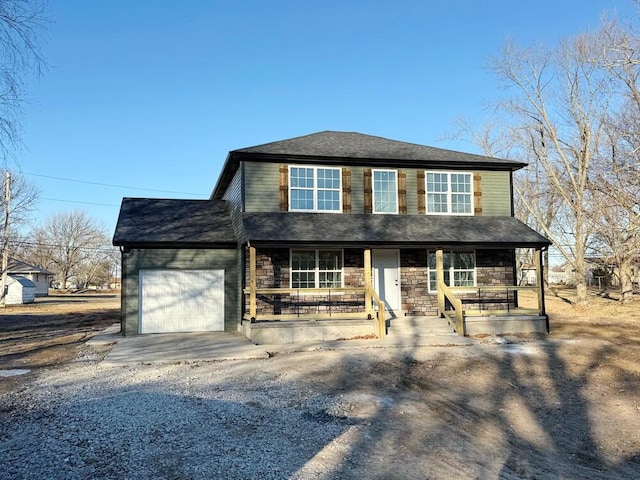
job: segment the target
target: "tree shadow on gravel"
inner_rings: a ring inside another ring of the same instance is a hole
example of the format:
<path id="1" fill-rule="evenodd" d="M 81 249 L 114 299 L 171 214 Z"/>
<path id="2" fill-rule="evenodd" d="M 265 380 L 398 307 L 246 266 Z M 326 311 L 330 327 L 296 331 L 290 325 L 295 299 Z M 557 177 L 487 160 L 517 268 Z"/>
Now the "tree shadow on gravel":
<path id="1" fill-rule="evenodd" d="M 519 344 L 483 347 L 481 353 L 469 353 L 461 348 L 452 348 L 446 353 L 432 359 L 422 360 L 418 351 L 370 366 L 366 371 L 356 367 L 353 358 L 344 361 L 342 373 L 327 387 L 332 395 L 347 401 L 358 393 L 369 392 L 378 406 L 360 429 L 359 439 L 349 446 L 348 460 L 334 470 L 330 478 L 422 479 L 427 478 L 543 478 L 636 479 L 640 470 L 640 419 L 637 414 L 637 400 L 640 396 L 640 384 L 637 371 L 627 371 L 610 360 L 624 353 L 617 347 L 606 342 L 588 352 L 580 352 L 580 346 L 553 342 L 532 342 Z M 606 414 L 611 401 L 620 405 Z"/>
<path id="2" fill-rule="evenodd" d="M 69 401 L 46 402 L 26 408 L 5 408 L 0 419 L 0 432 L 3 442 L 0 458 L 5 478 L 54 478 L 201 479 L 277 479 L 290 478 L 323 448 L 345 432 L 353 423 L 350 419 L 326 414 L 320 406 L 315 409 L 290 407 L 278 408 L 254 401 L 234 402 L 190 395 L 163 394 L 150 391 L 151 385 L 138 385 L 129 389 L 115 390 L 99 398 L 88 395 Z"/>

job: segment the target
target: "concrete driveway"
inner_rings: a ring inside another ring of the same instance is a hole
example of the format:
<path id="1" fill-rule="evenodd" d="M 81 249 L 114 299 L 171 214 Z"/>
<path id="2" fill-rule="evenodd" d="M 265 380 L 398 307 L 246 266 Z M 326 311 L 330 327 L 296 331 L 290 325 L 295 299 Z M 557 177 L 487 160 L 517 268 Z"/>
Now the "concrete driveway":
<path id="1" fill-rule="evenodd" d="M 322 350 L 335 350 L 377 348 L 401 348 L 423 346 L 435 346 L 470 345 L 474 343 L 472 339 L 458 336 L 438 336 L 387 337 L 383 339 L 366 339 L 310 342 L 306 343 L 267 345 L 255 345 L 242 335 L 231 332 L 178 333 L 137 335 L 124 337 L 120 333 L 120 324 L 115 324 L 87 342 L 90 345 L 115 344 L 102 363 L 104 365 L 130 365 L 150 363 L 165 363 L 254 359 L 268 358 L 277 353 L 286 353 Z"/>
<path id="2" fill-rule="evenodd" d="M 102 363 L 106 365 L 128 365 L 146 363 L 164 363 L 247 359 L 268 358 L 269 354 L 264 346 L 253 345 L 246 337 L 230 332 L 171 333 L 165 334 L 151 334 L 128 336 L 121 336 L 120 331 L 120 324 L 114 324 L 99 335 L 90 340 L 87 344 L 116 344 Z"/>

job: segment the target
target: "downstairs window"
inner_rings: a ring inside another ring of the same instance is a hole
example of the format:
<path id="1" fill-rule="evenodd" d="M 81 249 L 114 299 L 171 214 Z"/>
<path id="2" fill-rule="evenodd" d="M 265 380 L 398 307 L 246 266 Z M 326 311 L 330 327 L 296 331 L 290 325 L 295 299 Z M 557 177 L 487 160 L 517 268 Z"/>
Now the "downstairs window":
<path id="1" fill-rule="evenodd" d="M 290 258 L 291 260 L 291 288 L 297 289 L 312 288 L 343 288 L 343 250 L 291 250 Z"/>
<path id="2" fill-rule="evenodd" d="M 445 284 L 451 287 L 462 287 L 469 286 L 471 287 L 476 285 L 476 260 L 474 251 L 445 251 L 443 254 L 443 260 L 444 280 Z M 437 291 L 436 262 L 436 253 L 429 251 L 428 257 L 429 291 Z"/>

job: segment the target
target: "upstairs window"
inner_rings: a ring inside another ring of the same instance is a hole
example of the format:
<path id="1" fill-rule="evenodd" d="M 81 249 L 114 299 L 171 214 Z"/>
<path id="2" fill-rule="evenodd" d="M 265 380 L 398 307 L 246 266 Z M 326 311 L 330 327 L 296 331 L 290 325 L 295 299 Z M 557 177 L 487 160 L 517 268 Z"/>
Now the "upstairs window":
<path id="1" fill-rule="evenodd" d="M 398 213 L 398 205 L 397 172 L 394 170 L 372 170 L 373 182 L 373 213 Z"/>
<path id="2" fill-rule="evenodd" d="M 341 212 L 341 170 L 337 168 L 311 167 L 289 166 L 289 203 L 291 211 L 332 212 Z"/>
<path id="3" fill-rule="evenodd" d="M 469 215 L 473 215 L 472 206 L 472 173 L 436 172 L 426 172 L 425 178 L 426 186 L 427 206 L 426 210 L 427 214 L 440 214 Z"/>
<path id="4" fill-rule="evenodd" d="M 445 251 L 443 254 L 444 283 L 451 287 L 473 287 L 476 283 L 476 265 L 475 252 L 471 251 Z M 428 252 L 429 291 L 437 291 L 436 252 Z"/>
<path id="5" fill-rule="evenodd" d="M 340 250 L 291 250 L 291 288 L 299 289 L 310 288 L 342 288 L 343 284 L 343 252 Z"/>

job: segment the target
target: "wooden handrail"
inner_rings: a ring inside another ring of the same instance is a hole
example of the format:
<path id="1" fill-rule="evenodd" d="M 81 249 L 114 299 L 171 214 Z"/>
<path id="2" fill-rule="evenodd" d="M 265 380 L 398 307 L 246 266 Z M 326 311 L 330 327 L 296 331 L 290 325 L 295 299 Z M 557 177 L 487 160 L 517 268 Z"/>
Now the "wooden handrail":
<path id="1" fill-rule="evenodd" d="M 378 335 L 380 339 L 385 338 L 386 334 L 386 328 L 385 307 L 384 303 L 379 297 L 377 293 L 374 289 L 371 289 L 371 295 L 373 299 L 377 304 L 378 308 L 377 316 L 378 324 Z"/>
<path id="2" fill-rule="evenodd" d="M 439 280 L 437 283 L 438 293 L 438 308 L 440 313 L 448 318 L 450 317 L 446 309 L 446 305 L 445 298 L 448 299 L 453 307 L 455 314 L 455 318 L 456 332 L 463 337 L 465 335 L 464 328 L 463 314 L 462 301 L 455 296 L 455 295 L 447 285 L 443 281 Z"/>

